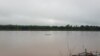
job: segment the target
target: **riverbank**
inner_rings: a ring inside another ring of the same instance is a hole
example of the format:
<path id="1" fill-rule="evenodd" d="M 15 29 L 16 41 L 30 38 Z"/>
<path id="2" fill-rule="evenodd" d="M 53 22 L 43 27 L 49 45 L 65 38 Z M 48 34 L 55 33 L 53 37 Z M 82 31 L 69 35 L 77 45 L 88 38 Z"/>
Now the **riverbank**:
<path id="1" fill-rule="evenodd" d="M 92 26 L 86 25 L 76 26 L 78 25 L 74 26 L 70 25 L 62 26 L 45 26 L 31 25 L 0 25 L 0 30 L 3 31 L 1 30 L 5 31 L 3 30 L 8 31 L 16 31 L 14 30 L 19 31 L 100 31 L 100 26 Z"/>

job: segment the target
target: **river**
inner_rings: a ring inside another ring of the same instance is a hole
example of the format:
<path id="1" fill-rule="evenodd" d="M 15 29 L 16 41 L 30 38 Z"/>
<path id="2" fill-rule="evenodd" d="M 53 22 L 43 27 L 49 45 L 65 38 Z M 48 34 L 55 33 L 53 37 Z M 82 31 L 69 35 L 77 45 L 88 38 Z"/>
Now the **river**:
<path id="1" fill-rule="evenodd" d="M 68 53 L 76 54 L 84 51 L 85 47 L 88 51 L 100 51 L 100 32 L 98 31 L 0 31 L 0 56 L 67 56 L 70 54 Z"/>

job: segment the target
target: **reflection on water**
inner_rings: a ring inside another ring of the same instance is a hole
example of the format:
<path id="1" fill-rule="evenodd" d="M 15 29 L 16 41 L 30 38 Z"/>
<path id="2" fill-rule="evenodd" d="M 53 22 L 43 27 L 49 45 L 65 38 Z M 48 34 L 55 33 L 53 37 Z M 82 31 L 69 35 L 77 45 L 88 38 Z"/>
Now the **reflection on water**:
<path id="1" fill-rule="evenodd" d="M 68 56 L 70 51 L 72 53 L 74 54 L 83 51 L 83 48 L 87 48 L 90 51 L 100 51 L 100 32 L 95 32 L 89 31 L 91 32 L 87 31 L 89 32 L 83 31 L 84 32 L 80 31 L 0 31 L 0 56 Z"/>

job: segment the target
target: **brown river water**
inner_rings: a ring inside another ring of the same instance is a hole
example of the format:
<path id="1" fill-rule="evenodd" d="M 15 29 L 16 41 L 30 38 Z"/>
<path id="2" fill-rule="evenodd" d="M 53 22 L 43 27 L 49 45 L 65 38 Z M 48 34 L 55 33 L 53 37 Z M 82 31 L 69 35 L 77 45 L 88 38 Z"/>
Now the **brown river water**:
<path id="1" fill-rule="evenodd" d="M 100 49 L 100 32 L 98 31 L 0 31 L 0 56 L 69 56 L 69 53 L 76 54 L 84 51 L 84 47 L 85 48 L 89 51 L 98 51 L 99 53 Z"/>

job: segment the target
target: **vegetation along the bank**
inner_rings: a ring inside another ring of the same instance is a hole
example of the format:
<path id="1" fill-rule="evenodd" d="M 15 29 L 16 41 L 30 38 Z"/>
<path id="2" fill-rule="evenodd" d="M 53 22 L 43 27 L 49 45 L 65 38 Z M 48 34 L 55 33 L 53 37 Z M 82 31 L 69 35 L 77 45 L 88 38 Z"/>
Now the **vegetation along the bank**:
<path id="1" fill-rule="evenodd" d="M 70 25 L 62 26 L 42 26 L 28 25 L 0 25 L 0 30 L 26 30 L 39 31 L 47 31 L 51 30 L 56 31 L 100 31 L 100 26 L 91 26 L 87 25 L 75 26 Z"/>

